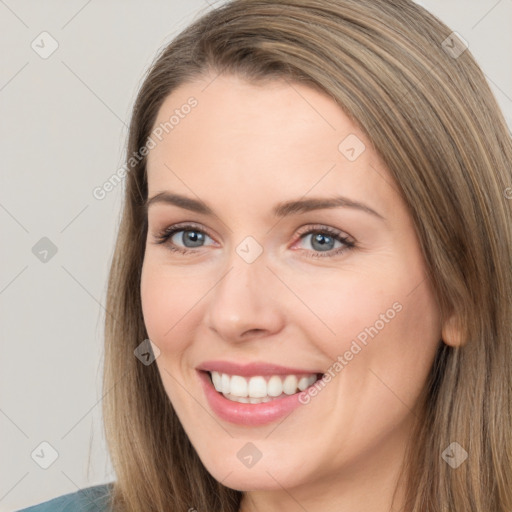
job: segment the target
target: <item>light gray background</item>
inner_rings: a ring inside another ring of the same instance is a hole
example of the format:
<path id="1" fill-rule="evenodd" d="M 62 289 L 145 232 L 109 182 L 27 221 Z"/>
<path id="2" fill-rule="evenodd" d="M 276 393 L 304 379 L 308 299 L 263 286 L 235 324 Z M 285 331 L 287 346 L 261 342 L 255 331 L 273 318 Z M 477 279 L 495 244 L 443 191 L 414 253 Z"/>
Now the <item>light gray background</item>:
<path id="1" fill-rule="evenodd" d="M 107 454 L 101 424 L 101 386 L 104 310 L 107 278 L 122 199 L 122 184 L 100 201 L 91 194 L 122 166 L 130 110 L 143 74 L 158 50 L 191 21 L 212 7 L 204 0 L 114 1 L 84 0 L 35 2 L 0 0 L 0 37 L 2 45 L 2 65 L 0 71 L 0 135 L 2 155 L 0 193 L 1 252 L 0 269 L 1 352 L 0 383 L 0 511 L 11 511 L 86 487 L 115 479 Z M 480 63 L 512 129 L 512 0 L 425 0 L 419 1 L 468 41 L 469 48 Z M 31 249 L 45 236 L 57 247 L 57 254 L 42 263 Z M 50 49 L 48 36 L 38 36 L 46 30 L 58 43 L 58 49 L 45 60 L 30 47 L 34 39 L 41 52 Z M 51 451 L 40 443 L 47 441 L 59 454 L 49 469 L 42 469 L 33 459 L 43 462 Z"/>

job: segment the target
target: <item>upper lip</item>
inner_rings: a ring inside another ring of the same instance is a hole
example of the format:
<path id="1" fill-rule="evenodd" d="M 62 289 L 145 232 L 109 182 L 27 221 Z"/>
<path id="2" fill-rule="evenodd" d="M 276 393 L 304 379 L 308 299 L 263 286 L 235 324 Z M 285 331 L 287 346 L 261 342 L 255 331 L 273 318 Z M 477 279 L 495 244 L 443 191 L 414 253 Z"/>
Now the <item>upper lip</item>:
<path id="1" fill-rule="evenodd" d="M 246 376 L 281 375 L 291 375 L 314 374 L 323 373 L 316 370 L 312 370 L 288 367 L 272 363 L 258 362 L 254 362 L 243 364 L 228 361 L 214 360 L 202 362 L 196 369 L 210 372 L 215 371 L 232 375 Z"/>

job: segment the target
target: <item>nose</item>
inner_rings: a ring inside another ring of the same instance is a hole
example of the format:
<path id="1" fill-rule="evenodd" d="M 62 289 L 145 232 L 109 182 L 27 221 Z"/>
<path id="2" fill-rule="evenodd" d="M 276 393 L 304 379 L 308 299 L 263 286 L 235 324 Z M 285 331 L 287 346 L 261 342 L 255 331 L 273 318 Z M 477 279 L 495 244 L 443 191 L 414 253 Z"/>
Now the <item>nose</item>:
<path id="1" fill-rule="evenodd" d="M 279 307 L 279 291 L 276 286 L 279 282 L 274 275 L 267 267 L 263 256 L 251 263 L 247 263 L 235 254 L 231 262 L 231 266 L 210 293 L 205 315 L 205 321 L 208 328 L 226 341 L 237 342 L 268 336 L 280 332 L 285 324 L 285 307 Z"/>

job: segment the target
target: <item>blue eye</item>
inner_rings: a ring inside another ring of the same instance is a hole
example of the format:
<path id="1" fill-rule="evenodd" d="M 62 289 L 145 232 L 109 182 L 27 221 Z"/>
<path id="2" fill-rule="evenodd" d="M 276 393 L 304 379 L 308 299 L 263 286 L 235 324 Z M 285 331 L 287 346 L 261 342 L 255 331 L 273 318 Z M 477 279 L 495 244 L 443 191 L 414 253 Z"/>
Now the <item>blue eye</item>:
<path id="1" fill-rule="evenodd" d="M 336 243 L 342 244 L 332 236 L 320 232 L 308 234 L 301 239 L 306 240 L 309 236 L 311 245 L 315 251 L 328 251 L 334 248 Z"/>
<path id="2" fill-rule="evenodd" d="M 350 241 L 349 237 L 342 236 L 340 232 L 329 227 L 325 226 L 309 230 L 301 234 L 300 242 L 306 241 L 312 247 L 313 251 L 306 250 L 310 257 L 331 257 L 340 254 L 345 251 L 355 247 L 355 243 Z"/>
<path id="3" fill-rule="evenodd" d="M 312 249 L 301 247 L 307 257 L 332 257 L 340 254 L 345 251 L 356 247 L 356 244 L 347 237 L 343 236 L 339 231 L 327 226 L 310 226 L 308 230 L 300 233 L 300 242 L 309 244 Z M 184 254 L 191 252 L 195 249 L 207 246 L 206 242 L 209 240 L 213 243 L 213 239 L 204 231 L 193 225 L 188 224 L 168 227 L 155 235 L 157 244 L 166 244 L 170 250 Z"/>
<path id="4" fill-rule="evenodd" d="M 199 247 L 203 245 L 205 241 L 206 235 L 202 232 L 194 230 L 181 230 L 174 233 L 170 238 L 173 243 L 176 244 L 176 239 L 180 240 L 182 244 L 186 247 Z M 180 234 L 181 232 L 181 236 L 177 236 Z"/>
<path id="5" fill-rule="evenodd" d="M 169 242 L 168 245 L 171 250 L 183 253 L 187 253 L 189 249 L 199 248 L 204 246 L 207 239 L 213 240 L 205 232 L 192 225 L 186 225 L 184 226 L 172 226 L 169 228 L 165 229 L 156 235 L 157 244 L 163 244 Z"/>

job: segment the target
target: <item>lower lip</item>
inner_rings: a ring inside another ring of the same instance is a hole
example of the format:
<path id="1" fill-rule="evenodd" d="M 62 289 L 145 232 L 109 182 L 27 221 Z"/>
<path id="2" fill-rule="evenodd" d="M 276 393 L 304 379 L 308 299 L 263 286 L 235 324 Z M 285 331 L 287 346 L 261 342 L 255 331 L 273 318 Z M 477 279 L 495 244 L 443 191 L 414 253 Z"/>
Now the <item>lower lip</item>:
<path id="1" fill-rule="evenodd" d="M 240 425 L 255 426 L 267 424 L 277 420 L 289 414 L 294 410 L 303 404 L 299 401 L 299 393 L 272 400 L 271 401 L 257 404 L 235 402 L 226 398 L 214 388 L 208 372 L 202 371 L 198 371 L 208 402 L 213 412 L 223 420 Z"/>

